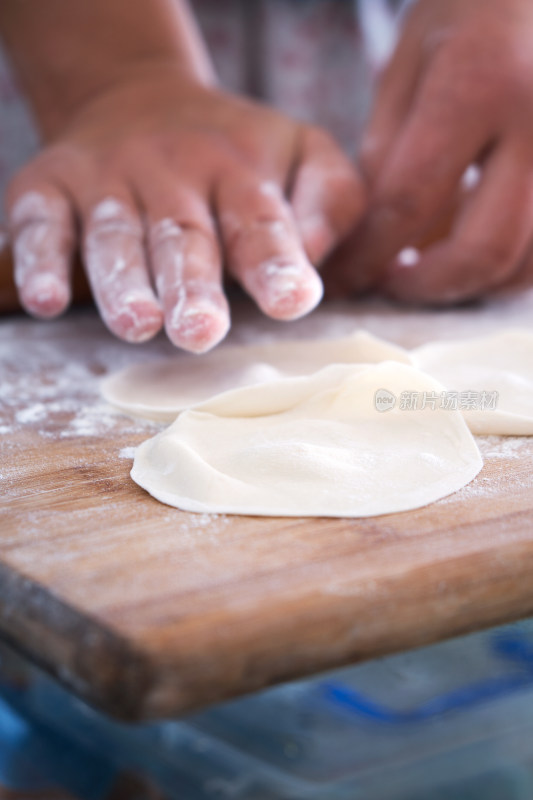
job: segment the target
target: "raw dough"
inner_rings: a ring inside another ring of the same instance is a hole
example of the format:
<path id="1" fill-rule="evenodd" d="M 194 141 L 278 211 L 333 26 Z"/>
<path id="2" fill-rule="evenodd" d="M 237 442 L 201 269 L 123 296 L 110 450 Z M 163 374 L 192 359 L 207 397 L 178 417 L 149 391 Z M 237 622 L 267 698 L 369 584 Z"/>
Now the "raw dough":
<path id="1" fill-rule="evenodd" d="M 129 367 L 105 380 L 102 385 L 103 396 L 109 403 L 130 414 L 160 421 L 173 421 L 180 411 L 229 389 L 271 381 L 284 376 L 308 375 L 332 363 L 377 363 L 388 359 L 410 363 L 410 359 L 405 350 L 381 340 L 365 332 L 358 332 L 350 336 L 339 339 L 287 341 L 264 345 L 221 347 L 201 357 L 181 355 L 174 358 Z"/>
<path id="2" fill-rule="evenodd" d="M 496 410 L 490 408 L 466 410 L 462 412 L 472 432 L 478 434 L 533 435 L 533 331 L 525 329 L 512 329 L 489 336 L 463 341 L 450 341 L 430 343 L 411 352 L 414 363 L 421 369 L 431 374 L 445 385 L 447 389 L 462 392 L 475 392 L 478 396 L 476 404 L 480 405 L 482 392 L 499 392 Z"/>
<path id="3" fill-rule="evenodd" d="M 442 392 L 443 387 L 430 376 L 399 362 L 388 361 L 375 366 L 332 365 L 306 377 L 292 377 L 226 392 L 195 408 L 182 413 L 168 429 L 140 445 L 135 456 L 131 477 L 160 501 L 190 511 L 276 516 L 368 517 L 418 508 L 456 491 L 471 481 L 482 467 L 481 455 L 459 411 L 431 410 L 401 411 L 398 403 L 385 413 L 375 410 L 375 392 L 383 388 L 399 397 L 402 391 Z"/>

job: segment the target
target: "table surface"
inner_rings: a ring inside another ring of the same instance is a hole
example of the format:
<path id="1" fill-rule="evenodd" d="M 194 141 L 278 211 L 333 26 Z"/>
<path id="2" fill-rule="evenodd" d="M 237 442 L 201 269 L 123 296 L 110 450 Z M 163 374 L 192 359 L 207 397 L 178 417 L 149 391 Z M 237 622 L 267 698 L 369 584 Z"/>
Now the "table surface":
<path id="1" fill-rule="evenodd" d="M 275 683 L 533 614 L 533 438 L 479 438 L 486 466 L 473 483 L 448 498 L 416 511 L 362 520 L 263 518 L 184 513 L 156 502 L 128 478 L 133 448 L 161 427 L 116 413 L 99 398 L 99 378 L 127 364 L 176 353 L 162 337 L 139 348 L 120 342 L 107 333 L 92 310 L 78 311 L 52 324 L 11 316 L 0 323 L 0 428 L 2 505 L 0 511 L 0 636 L 45 668 L 81 697 L 111 714 L 130 720 L 171 716 Z M 517 325 L 533 325 L 533 294 L 481 306 L 441 312 L 397 310 L 378 302 L 325 305 L 309 318 L 285 325 L 262 319 L 248 304 L 238 303 L 230 343 L 343 335 L 359 327 L 409 347 L 434 339 L 467 337 Z"/>

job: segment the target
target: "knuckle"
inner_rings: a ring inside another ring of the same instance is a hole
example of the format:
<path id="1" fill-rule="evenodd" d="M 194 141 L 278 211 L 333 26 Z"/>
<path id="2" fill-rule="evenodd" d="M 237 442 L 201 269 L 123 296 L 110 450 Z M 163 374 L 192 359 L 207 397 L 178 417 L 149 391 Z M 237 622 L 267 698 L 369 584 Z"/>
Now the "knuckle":
<path id="1" fill-rule="evenodd" d="M 77 173 L 83 169 L 85 175 L 92 165 L 86 149 L 74 144 L 64 142 L 52 145 L 46 148 L 39 157 L 44 172 L 51 176 L 56 176 L 68 182 L 69 177 L 73 172 Z"/>
<path id="2" fill-rule="evenodd" d="M 265 214 L 241 222 L 235 217 L 227 215 L 223 221 L 226 235 L 226 245 L 229 250 L 234 252 L 257 240 L 277 242 L 293 233 L 292 228 L 286 221 L 277 216 Z"/>
<path id="3" fill-rule="evenodd" d="M 13 196 L 13 201 L 10 207 L 9 216 L 9 224 L 15 236 L 20 236 L 22 231 L 26 231 L 32 228 L 63 230 L 65 235 L 70 235 L 72 217 L 69 203 L 67 199 L 57 192 L 48 190 L 44 187 L 28 188 Z"/>
<path id="4" fill-rule="evenodd" d="M 283 191 L 278 181 L 267 175 L 262 175 L 259 170 L 245 169 L 232 170 L 230 164 L 230 169 L 222 174 L 220 178 L 221 189 L 226 191 L 227 196 L 235 198 L 244 210 L 250 210 L 252 214 L 256 209 L 265 209 L 276 208 L 285 201 Z"/>
<path id="5" fill-rule="evenodd" d="M 143 227 L 136 211 L 124 200 L 114 195 L 110 194 L 92 204 L 86 223 L 86 237 L 89 242 L 95 238 L 110 234 L 116 234 L 129 235 L 139 239 L 143 236 Z"/>
<path id="6" fill-rule="evenodd" d="M 181 147 L 181 141 L 176 137 L 168 143 L 168 138 L 154 133 L 132 133 L 121 138 L 110 145 L 101 149 L 96 155 L 98 171 L 103 175 L 109 174 L 134 176 L 142 173 L 148 160 L 150 164 L 155 163 L 166 169 L 172 168 L 177 153 Z"/>
<path id="7" fill-rule="evenodd" d="M 255 174 L 241 173 L 223 187 L 224 201 L 220 203 L 219 219 L 226 244 L 230 248 L 239 247 L 252 239 L 278 237 L 292 229 L 293 223 L 289 204 L 277 182 L 267 179 L 262 180 Z"/>
<path id="8" fill-rule="evenodd" d="M 215 236 L 213 228 L 202 219 L 194 218 L 190 216 L 175 215 L 162 217 L 150 224 L 149 229 L 149 237 L 150 247 L 154 250 L 161 246 L 169 243 L 175 246 L 182 247 L 185 237 L 190 238 L 199 238 L 205 243 L 211 245 L 215 245 Z"/>

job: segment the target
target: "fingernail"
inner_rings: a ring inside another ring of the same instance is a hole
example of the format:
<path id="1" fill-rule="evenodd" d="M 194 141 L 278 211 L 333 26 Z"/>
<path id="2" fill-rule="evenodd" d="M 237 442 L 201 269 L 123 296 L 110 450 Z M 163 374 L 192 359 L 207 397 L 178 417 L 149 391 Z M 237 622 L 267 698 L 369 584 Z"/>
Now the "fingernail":
<path id="1" fill-rule="evenodd" d="M 33 275 L 21 288 L 21 297 L 26 308 L 32 313 L 40 316 L 47 317 L 55 316 L 65 309 L 70 300 L 70 291 L 68 285 L 59 279 L 56 275 L 48 273 Z"/>
<path id="2" fill-rule="evenodd" d="M 259 291 L 257 295 L 264 311 L 275 318 L 287 320 L 296 319 L 308 313 L 318 305 L 323 295 L 323 285 L 321 279 L 313 268 L 305 263 L 293 263 L 285 264 L 277 262 L 267 262 L 258 268 Z"/>
<path id="3" fill-rule="evenodd" d="M 140 289 L 129 291 L 115 299 L 113 311 L 105 313 L 105 320 L 113 332 L 130 343 L 141 343 L 154 337 L 162 327 L 163 321 L 162 311 L 155 301 L 150 291 Z"/>
<path id="4" fill-rule="evenodd" d="M 174 310 L 166 327 L 167 333 L 172 342 L 177 346 L 195 353 L 204 353 L 211 349 L 225 337 L 230 327 L 230 321 L 228 311 L 219 304 L 215 303 L 208 299 L 197 299 L 182 306 L 178 305 Z"/>

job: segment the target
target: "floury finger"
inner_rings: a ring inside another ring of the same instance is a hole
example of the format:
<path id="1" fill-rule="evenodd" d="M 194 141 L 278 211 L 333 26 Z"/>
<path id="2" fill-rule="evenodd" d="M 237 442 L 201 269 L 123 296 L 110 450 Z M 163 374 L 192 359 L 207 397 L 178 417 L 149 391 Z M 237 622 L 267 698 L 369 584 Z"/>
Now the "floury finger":
<path id="1" fill-rule="evenodd" d="M 26 191 L 14 198 L 9 209 L 9 215 L 15 267 L 14 278 L 21 302 L 25 309 L 33 315 L 44 318 L 55 317 L 64 311 L 70 302 L 70 267 L 74 242 L 74 227 L 70 205 L 67 199 L 52 185 L 44 185 L 39 188 Z"/>
<path id="2" fill-rule="evenodd" d="M 113 196 L 108 196 L 95 205 L 89 213 L 85 224 L 84 247 L 84 261 L 93 293 L 103 319 L 112 332 L 129 342 L 139 343 L 150 339 L 162 328 L 163 314 L 150 282 L 144 247 L 144 231 L 139 217 L 129 204 Z"/>

